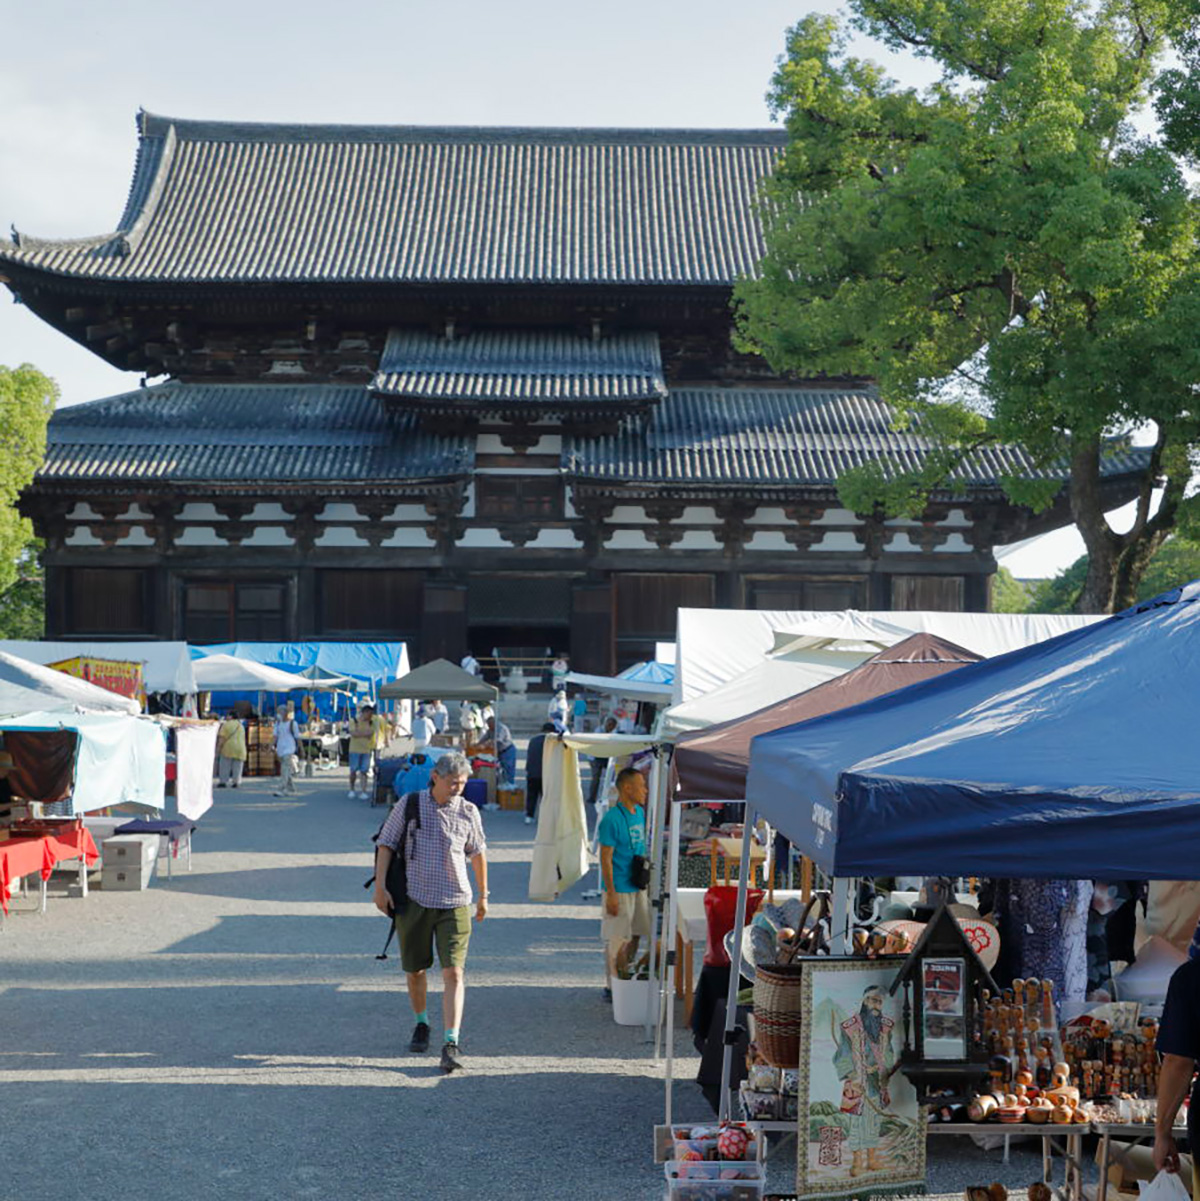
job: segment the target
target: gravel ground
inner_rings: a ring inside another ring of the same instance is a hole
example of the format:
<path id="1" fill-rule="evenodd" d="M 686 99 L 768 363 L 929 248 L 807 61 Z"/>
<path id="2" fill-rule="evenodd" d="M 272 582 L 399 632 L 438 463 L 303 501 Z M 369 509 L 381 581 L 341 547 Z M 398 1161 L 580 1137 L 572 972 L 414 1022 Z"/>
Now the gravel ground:
<path id="1" fill-rule="evenodd" d="M 0 1087 L 5 1098 L 1 1199 L 160 1198 L 164 1191 L 186 1198 L 485 1198 L 489 1201 L 635 1201 L 662 1197 L 662 1170 L 651 1162 L 651 1127 L 662 1120 L 663 1072 L 638 1029 L 616 1027 L 600 992 L 604 977 L 595 905 L 578 901 L 583 884 L 554 906 L 524 901 L 533 833 L 518 813 L 487 813 L 492 901 L 490 916 L 472 938 L 462 1042 L 467 1072 L 447 1079 L 437 1070 L 441 996 L 431 995 L 434 1050 L 420 1058 L 406 1052 L 411 1023 L 397 956 L 378 962 L 386 927 L 361 886 L 370 873 L 370 840 L 383 812 L 347 798 L 343 771 L 300 780 L 297 800 L 271 797 L 272 781 L 246 780 L 239 792 L 221 791 L 198 833 L 192 868 L 139 893 L 95 892 L 81 901 L 69 876 L 54 876 L 48 914 L 29 913 L 33 897 L 14 900 L 16 912 L 0 931 Z M 1010 1168 L 958 1138 L 931 1156 L 931 1192 L 994 1179 L 1024 1186 L 1041 1173 L 1037 1157 L 1016 1150 Z M 697 1065 L 686 1036 L 677 1040 L 677 1117 L 710 1117 L 692 1081 Z M 772 1166 L 772 1187 L 787 1188 L 789 1143 Z"/>

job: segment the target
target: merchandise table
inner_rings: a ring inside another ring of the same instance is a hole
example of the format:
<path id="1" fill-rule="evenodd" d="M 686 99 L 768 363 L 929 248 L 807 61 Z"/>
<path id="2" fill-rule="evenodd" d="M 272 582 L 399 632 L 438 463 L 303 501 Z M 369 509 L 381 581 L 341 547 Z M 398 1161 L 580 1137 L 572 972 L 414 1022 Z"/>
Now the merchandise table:
<path id="1" fill-rule="evenodd" d="M 1108 1171 L 1112 1164 L 1121 1162 L 1131 1149 L 1155 1137 L 1155 1126 L 1153 1122 L 1124 1123 L 1092 1122 L 1090 1129 L 1100 1136 L 1098 1152 L 1099 1176 L 1096 1201 L 1107 1201 L 1108 1183 Z M 1119 1147 L 1114 1155 L 1110 1140 L 1114 1137 L 1131 1140 L 1131 1147 Z M 1187 1127 L 1175 1126 L 1173 1136 L 1178 1140 L 1187 1138 Z M 1197 1170 L 1194 1160 L 1193 1148 L 1193 1171 Z"/>
<path id="2" fill-rule="evenodd" d="M 164 842 L 167 861 L 168 882 L 172 875 L 172 860 L 182 849 L 184 853 L 187 870 L 191 871 L 191 855 L 192 835 L 196 827 L 186 820 L 168 820 L 138 819 L 126 823 L 116 828 L 115 833 L 119 835 L 147 833 L 157 833 Z M 164 844 L 161 840 L 159 854 L 163 854 Z"/>
<path id="3" fill-rule="evenodd" d="M 56 865 L 77 860 L 82 895 L 88 895 L 87 868 L 99 858 L 99 852 L 90 832 L 79 823 L 66 823 L 61 826 L 38 833 L 11 837 L 0 842 L 0 910 L 7 915 L 14 884 L 19 880 L 35 874 L 40 876 L 40 912 L 45 912 L 47 905 L 47 882 Z"/>

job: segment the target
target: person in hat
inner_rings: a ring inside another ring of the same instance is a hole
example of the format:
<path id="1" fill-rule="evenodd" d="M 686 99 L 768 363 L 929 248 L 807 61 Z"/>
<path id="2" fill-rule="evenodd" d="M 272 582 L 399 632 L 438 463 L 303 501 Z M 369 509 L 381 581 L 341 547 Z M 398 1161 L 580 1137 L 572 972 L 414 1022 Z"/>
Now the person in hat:
<path id="1" fill-rule="evenodd" d="M 350 764 L 349 797 L 366 800 L 370 799 L 368 788 L 369 775 L 372 769 L 375 752 L 387 743 L 387 722 L 376 714 L 375 707 L 369 703 L 361 706 L 350 728 Z M 359 785 L 356 791 L 356 779 Z"/>

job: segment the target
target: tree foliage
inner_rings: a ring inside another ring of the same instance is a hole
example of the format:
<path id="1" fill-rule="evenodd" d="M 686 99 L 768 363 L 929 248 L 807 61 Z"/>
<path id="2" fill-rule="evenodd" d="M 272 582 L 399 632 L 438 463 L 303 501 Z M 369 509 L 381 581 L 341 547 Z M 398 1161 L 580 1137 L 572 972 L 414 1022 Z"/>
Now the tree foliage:
<path id="1" fill-rule="evenodd" d="M 37 640 L 44 635 L 44 577 L 39 561 L 40 543 L 32 540 L 22 551 L 17 560 L 15 581 L 0 592 L 0 639 Z"/>
<path id="2" fill-rule="evenodd" d="M 32 538 L 30 523 L 17 512 L 16 503 L 20 493 L 32 480 L 44 456 L 47 423 L 59 396 L 59 390 L 54 381 L 29 364 L 12 368 L 0 365 L 0 590 L 9 589 L 18 578 L 22 553 Z"/>
<path id="3" fill-rule="evenodd" d="M 1196 102 L 1200 73 L 1190 59 L 1169 78 L 1161 69 L 1168 46 L 1191 47 L 1196 0 L 1111 0 L 1103 6 L 1056 0 L 850 0 L 854 26 L 882 43 L 937 63 L 942 77 L 925 91 L 901 87 L 878 66 L 846 53 L 847 31 L 831 16 L 809 15 L 791 30 L 768 97 L 790 132 L 787 150 L 763 197 L 768 249 L 759 275 L 736 288 L 739 342 L 783 371 L 874 380 L 902 422 L 932 436 L 938 448 L 918 474 L 885 461 L 858 470 L 840 483 L 843 502 L 861 513 L 881 504 L 890 515 L 919 513 L 934 490 L 949 489 L 965 458 L 995 442 L 1020 442 L 1037 470 L 1002 482 L 1013 501 L 1039 509 L 1051 501 L 1068 466 L 1071 511 L 1089 549 L 1089 575 L 1080 603 L 1097 611 L 1126 603 L 1152 554 L 1170 532 L 1182 505 L 1200 432 L 1200 261 L 1200 205 L 1183 172 L 1188 106 Z M 1105 520 L 1100 463 L 1116 439 L 1151 421 L 1158 433 L 1133 530 L 1117 535 Z M 1128 123 L 1154 86 L 1170 137 L 1139 137 Z M 1152 481 L 1166 481 L 1157 502 Z"/>
<path id="4" fill-rule="evenodd" d="M 1020 613 L 1027 612 L 1030 596 L 1025 587 L 1017 581 L 1006 567 L 1000 566 L 992 579 L 991 611 L 998 613 Z"/>

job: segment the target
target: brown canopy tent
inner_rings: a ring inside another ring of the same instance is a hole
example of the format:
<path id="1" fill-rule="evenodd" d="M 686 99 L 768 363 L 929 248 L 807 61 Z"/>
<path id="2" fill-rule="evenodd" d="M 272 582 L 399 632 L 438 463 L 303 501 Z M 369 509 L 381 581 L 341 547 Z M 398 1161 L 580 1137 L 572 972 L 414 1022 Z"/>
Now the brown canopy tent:
<path id="1" fill-rule="evenodd" d="M 378 694 L 381 699 L 434 699 L 463 701 L 494 702 L 499 690 L 445 659 L 435 659 L 382 686 Z"/>
<path id="2" fill-rule="evenodd" d="M 675 800 L 734 800 L 744 798 L 751 742 L 755 736 L 838 711 L 980 660 L 982 656 L 934 635 L 920 632 L 881 652 L 846 673 L 790 698 L 742 717 L 683 736 L 676 743 L 672 767 L 676 787 L 672 795 Z"/>

